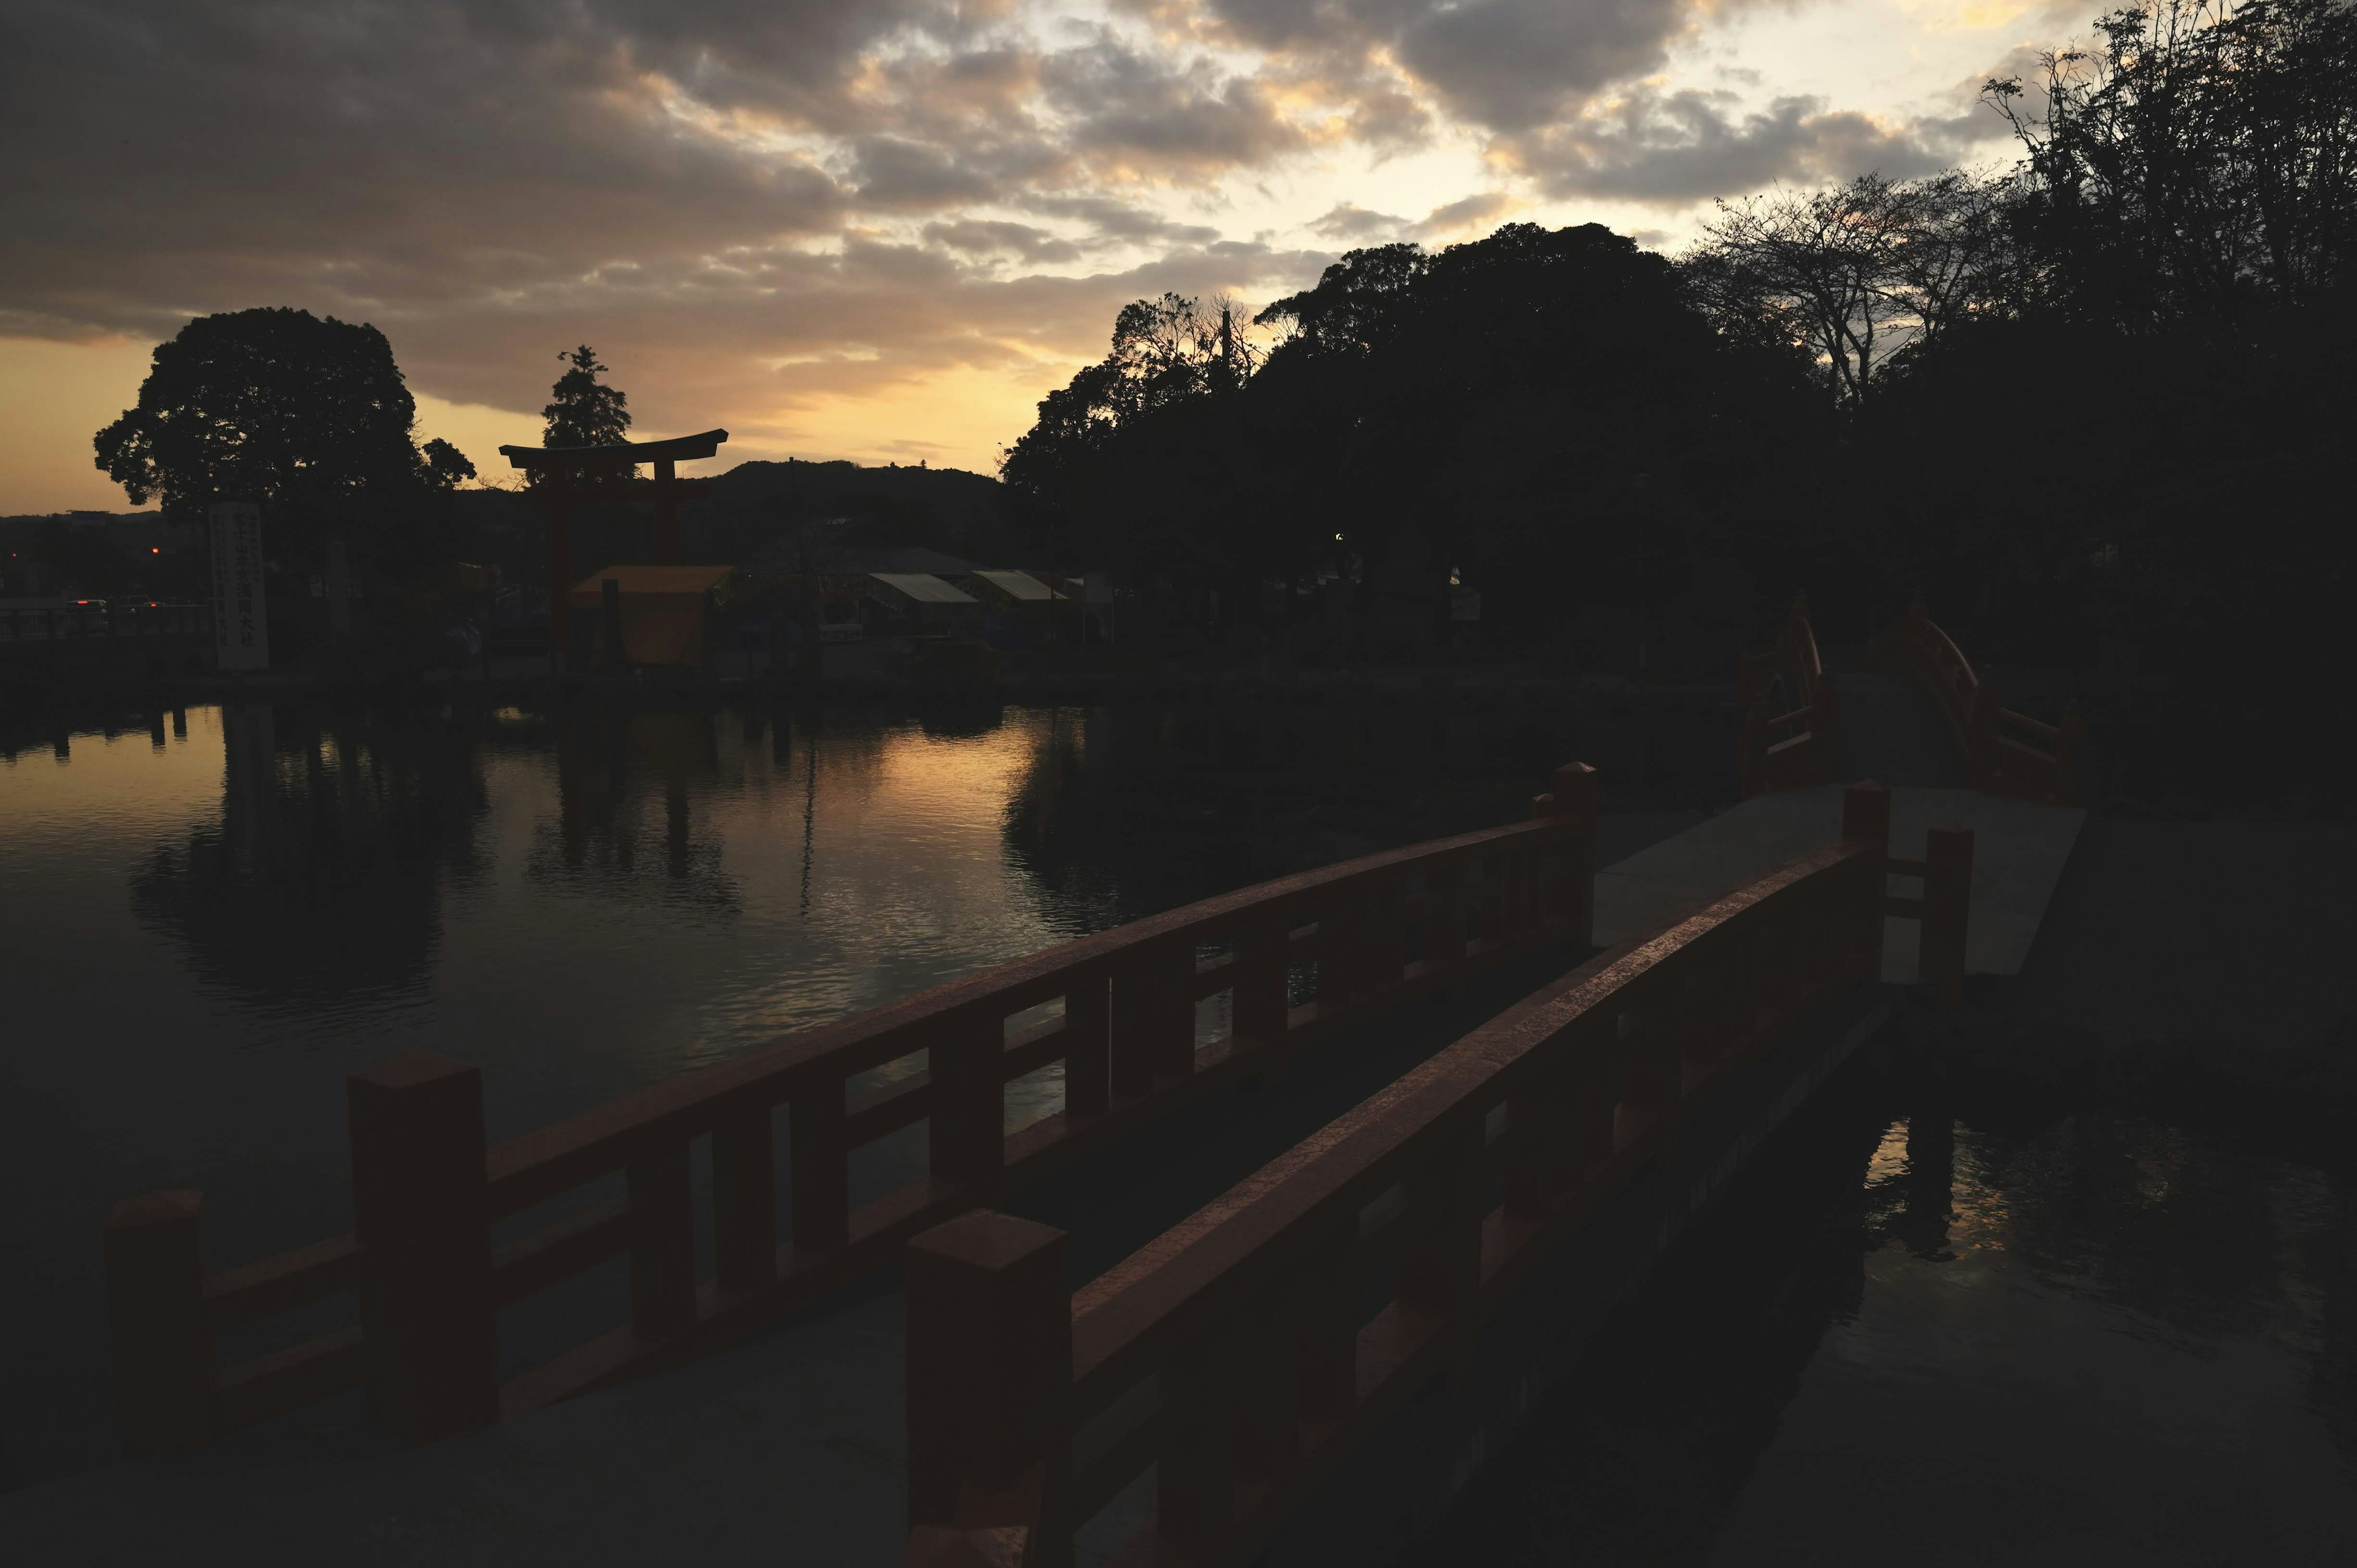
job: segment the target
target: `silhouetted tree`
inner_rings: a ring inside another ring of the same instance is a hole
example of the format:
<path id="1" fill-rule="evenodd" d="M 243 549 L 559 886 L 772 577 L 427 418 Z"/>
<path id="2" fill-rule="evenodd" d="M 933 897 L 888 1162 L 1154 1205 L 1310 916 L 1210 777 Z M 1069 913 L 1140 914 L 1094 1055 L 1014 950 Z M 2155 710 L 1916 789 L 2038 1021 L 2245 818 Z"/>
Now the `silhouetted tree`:
<path id="1" fill-rule="evenodd" d="M 1873 172 L 1824 191 L 1779 191 L 1719 207 L 1718 215 L 1683 263 L 1690 292 L 1701 308 L 1737 340 L 1791 343 L 1810 351 L 1837 400 L 1854 407 L 1869 398 L 1882 366 L 1902 352 L 1920 350 L 1943 330 L 2004 300 L 2009 277 L 2003 186 L 1953 171 L 1922 180 L 1892 182 Z"/>
<path id="2" fill-rule="evenodd" d="M 1188 553 L 1167 523 L 1176 513 L 1192 514 L 1207 486 L 1222 493 L 1233 433 L 1217 429 L 1228 417 L 1214 406 L 1251 381 L 1262 355 L 1239 328 L 1232 306 L 1168 294 L 1125 306 L 1117 316 L 1107 357 L 1040 402 L 1037 424 L 1001 456 L 1001 477 L 1029 512 L 1033 533 L 1051 554 L 1196 577 L 1201 564 L 1178 559 Z"/>
<path id="3" fill-rule="evenodd" d="M 248 500 L 285 512 L 315 515 L 336 503 L 414 492 L 425 466 L 411 439 L 415 407 L 384 336 L 373 328 L 277 306 L 197 317 L 156 349 L 136 405 L 95 435 L 96 465 L 122 486 L 134 506 L 159 496 L 167 512 L 185 513 L 221 499 Z"/>
<path id="4" fill-rule="evenodd" d="M 1686 302 L 1670 263 L 1596 225 L 1555 231 L 1523 223 L 1432 255 L 1405 244 L 1350 252 L 1309 289 L 1265 308 L 1255 322 L 1282 335 L 1259 364 L 1222 349 L 1219 317 L 1173 296 L 1125 308 L 1108 357 L 1041 403 L 1039 422 L 1008 452 L 1001 472 L 1019 504 L 1064 540 L 1064 558 L 1113 564 L 1186 613 L 1257 605 L 1265 585 L 1391 562 L 1387 590 L 1422 606 L 1443 604 L 1450 571 L 1486 592 L 1485 613 L 1538 630 L 1567 587 L 1589 598 L 1675 594 L 1691 551 L 1686 532 L 1732 490 L 1764 495 L 1783 461 L 1767 431 L 1806 414 L 1805 381 L 1790 350 L 1765 350 L 1722 337 Z"/>
<path id="5" fill-rule="evenodd" d="M 444 489 L 455 488 L 459 482 L 477 478 L 476 467 L 455 445 L 437 436 L 426 442 L 422 449 L 422 456 L 428 474 L 435 484 Z"/>
<path id="6" fill-rule="evenodd" d="M 596 379 L 608 368 L 597 360 L 593 348 L 585 344 L 557 357 L 569 367 L 552 386 L 552 402 L 544 407 L 544 445 L 553 448 L 597 446 L 625 443 L 632 418 L 627 408 L 626 393 Z"/>
<path id="7" fill-rule="evenodd" d="M 2352 284 L 2357 241 L 2357 9 L 2340 0 L 2155 0 L 2100 17 L 2098 46 L 2043 57 L 2041 91 L 2033 98 L 2017 78 L 1989 81 L 1984 97 L 2010 121 L 2025 149 L 2021 188 L 2012 216 L 2037 265 L 2026 277 L 2029 304 L 2136 331 L 2190 317 L 2228 320 L 2269 305 L 2307 303 Z"/>

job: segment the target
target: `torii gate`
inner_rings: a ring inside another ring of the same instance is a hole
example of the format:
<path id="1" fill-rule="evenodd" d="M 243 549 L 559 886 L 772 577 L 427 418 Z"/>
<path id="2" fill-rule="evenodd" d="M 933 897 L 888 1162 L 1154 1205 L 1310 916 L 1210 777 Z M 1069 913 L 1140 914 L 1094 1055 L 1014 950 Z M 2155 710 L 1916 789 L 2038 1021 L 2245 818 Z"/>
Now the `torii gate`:
<path id="1" fill-rule="evenodd" d="M 543 480 L 533 490 L 548 512 L 548 585 L 552 657 L 562 660 L 570 652 L 569 600 L 572 575 L 569 534 L 572 509 L 577 501 L 629 498 L 599 495 L 608 486 L 621 491 L 636 466 L 653 464 L 653 499 L 656 516 L 656 564 L 682 564 L 683 542 L 677 503 L 683 495 L 691 498 L 703 492 L 703 481 L 678 479 L 675 467 L 678 461 L 709 457 L 729 438 L 726 430 L 714 430 L 696 435 L 656 441 L 575 448 L 537 448 L 509 445 L 498 449 L 516 467 Z M 588 477 L 587 486 L 574 483 L 576 474 Z"/>

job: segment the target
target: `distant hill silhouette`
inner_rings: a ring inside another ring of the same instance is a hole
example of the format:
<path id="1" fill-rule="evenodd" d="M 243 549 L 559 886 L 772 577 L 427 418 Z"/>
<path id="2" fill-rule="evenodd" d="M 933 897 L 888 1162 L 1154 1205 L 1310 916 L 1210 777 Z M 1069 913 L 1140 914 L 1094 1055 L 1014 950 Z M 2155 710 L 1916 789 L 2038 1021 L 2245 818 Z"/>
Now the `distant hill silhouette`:
<path id="1" fill-rule="evenodd" d="M 777 567 L 791 560 L 792 538 L 814 528 L 862 557 L 878 552 L 923 549 L 965 559 L 1004 562 L 1007 546 L 997 478 L 954 468 L 866 467 L 846 461 L 808 462 L 749 461 L 707 479 L 706 498 L 682 508 L 688 556 L 698 562 Z M 454 493 L 464 533 L 476 555 L 498 562 L 511 583 L 538 581 L 542 548 L 539 510 L 525 494 L 497 489 L 468 489 Z M 584 576 L 607 564 L 649 559 L 651 547 L 651 493 L 645 504 L 587 510 L 575 520 L 575 569 Z"/>
<path id="2" fill-rule="evenodd" d="M 920 547 L 966 558 L 996 557 L 1005 546 L 1000 482 L 995 478 L 958 469 L 893 466 L 868 467 L 845 461 L 816 462 L 747 462 L 710 480 L 710 499 L 687 513 L 690 540 L 731 552 L 726 559 L 748 561 L 772 549 L 781 532 L 841 519 L 840 534 L 847 542 L 867 550 Z"/>

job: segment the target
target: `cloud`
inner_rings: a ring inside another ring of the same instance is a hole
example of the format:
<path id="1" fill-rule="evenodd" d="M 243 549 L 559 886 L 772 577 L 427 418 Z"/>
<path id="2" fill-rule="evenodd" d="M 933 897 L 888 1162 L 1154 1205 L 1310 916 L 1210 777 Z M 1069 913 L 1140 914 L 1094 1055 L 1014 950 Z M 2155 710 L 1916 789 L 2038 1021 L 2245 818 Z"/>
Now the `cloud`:
<path id="1" fill-rule="evenodd" d="M 1450 239 L 1489 230 L 1526 204 L 1506 193 L 1493 191 L 1476 194 L 1434 209 L 1426 219 L 1413 226 L 1413 231 L 1423 238 Z"/>
<path id="2" fill-rule="evenodd" d="M 2003 126 L 1986 113 L 1927 114 L 1891 122 L 1830 106 L 1820 97 L 1785 96 L 1747 112 L 1725 91 L 1641 90 L 1575 121 L 1499 141 L 1491 149 L 1497 160 L 1535 179 L 1552 196 L 1607 197 L 1671 207 L 1749 192 L 1782 181 L 1818 184 L 1875 170 L 1891 178 L 1915 177 L 1951 166 Z"/>
<path id="3" fill-rule="evenodd" d="M 1203 58 L 1179 62 L 1143 53 L 1108 34 L 1085 46 L 1058 52 L 1041 62 L 1046 102 L 1070 123 L 1069 140 L 1076 153 L 1113 177 L 1199 179 L 1232 167 L 1263 164 L 1308 145 L 1308 135 L 1281 112 L 1269 87 L 1249 78 L 1225 75 Z"/>
<path id="4" fill-rule="evenodd" d="M 1812 98 L 1738 99 L 1643 85 L 1703 20 L 1761 0 L 1122 0 L 1080 22 L 1053 0 L 15 0 L 0 15 L 0 337 L 161 338 L 199 313 L 283 303 L 384 328 L 418 390 L 457 402 L 529 411 L 544 401 L 557 347 L 588 339 L 616 364 L 647 429 L 752 424 L 788 433 L 826 397 L 878 397 L 932 375 L 1027 375 L 1043 386 L 1097 354 L 1120 304 L 1168 289 L 1265 298 L 1301 287 L 1332 257 L 1232 237 L 1221 215 L 1249 209 L 1254 228 L 1328 247 L 1462 237 L 1541 199 L 1607 196 L 1664 204 L 1875 166 L 1898 175 L 1977 145 L 1967 83 L 1941 113 L 1887 124 Z M 1363 188 L 1336 202 L 1332 170 L 1398 157 L 1487 152 L 1495 186 L 1413 218 Z M 1316 189 L 1322 214 L 1267 212 L 1290 188 Z"/>
<path id="5" fill-rule="evenodd" d="M 1405 79 L 1450 114 L 1470 124 L 1503 132 L 1523 131 L 1559 119 L 1611 84 L 1661 67 L 1670 43 L 1685 34 L 1707 9 L 1702 0 L 1139 0 L 1132 7 L 1168 24 L 1184 19 L 1234 43 L 1323 61 L 1333 81 L 1355 81 L 1362 92 L 1380 92 L 1388 79 Z"/>
<path id="6" fill-rule="evenodd" d="M 1160 242 L 1198 247 L 1214 242 L 1220 231 L 1209 226 L 1184 224 L 1118 199 L 1105 196 L 1040 194 L 1020 198 L 1019 206 L 1036 215 L 1072 220 L 1086 224 L 1097 243 L 1144 243 Z"/>
<path id="7" fill-rule="evenodd" d="M 1372 241 L 1387 242 L 1396 237 L 1410 225 L 1405 219 L 1361 208 L 1351 202 L 1339 203 L 1308 226 L 1312 232 L 1343 244 L 1358 244 Z"/>
<path id="8" fill-rule="evenodd" d="M 1029 225 L 1003 220 L 962 220 L 952 222 L 936 222 L 926 225 L 923 237 L 931 243 L 975 256 L 1013 256 L 1026 262 L 1059 264 L 1079 261 L 1083 252 L 1080 245 Z"/>

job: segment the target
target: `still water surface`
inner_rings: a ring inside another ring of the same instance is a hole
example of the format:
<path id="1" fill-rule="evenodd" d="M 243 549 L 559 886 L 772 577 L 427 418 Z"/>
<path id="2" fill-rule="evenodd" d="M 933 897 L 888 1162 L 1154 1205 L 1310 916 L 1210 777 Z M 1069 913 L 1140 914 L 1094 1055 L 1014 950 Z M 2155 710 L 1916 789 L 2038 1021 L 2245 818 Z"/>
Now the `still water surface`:
<path id="1" fill-rule="evenodd" d="M 1776 1137 L 1453 1509 L 1414 1568 L 1476 1562 L 1505 1568 L 1750 1568 L 1754 1565 L 2344 1564 L 2357 1561 L 2357 1191 L 2348 1178 L 2276 1155 L 2265 1137 L 2190 1131 L 2113 1107 L 2061 1101 L 2018 1080 L 1952 1079 L 1897 1049 L 1893 1062 L 1857 1062 Z"/>

